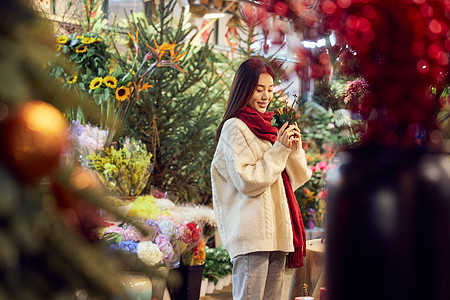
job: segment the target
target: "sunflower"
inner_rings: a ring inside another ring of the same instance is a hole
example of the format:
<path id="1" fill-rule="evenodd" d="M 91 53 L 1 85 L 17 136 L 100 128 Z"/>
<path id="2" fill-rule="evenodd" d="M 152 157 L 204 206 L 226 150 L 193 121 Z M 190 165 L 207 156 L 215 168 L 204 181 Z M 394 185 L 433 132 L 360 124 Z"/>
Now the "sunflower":
<path id="1" fill-rule="evenodd" d="M 121 102 L 125 100 L 129 97 L 130 93 L 130 89 L 128 87 L 122 86 L 116 89 L 115 96 L 118 101 Z"/>
<path id="2" fill-rule="evenodd" d="M 73 75 L 66 81 L 70 84 L 72 84 L 76 82 L 78 77 L 77 75 Z"/>
<path id="3" fill-rule="evenodd" d="M 76 53 L 85 53 L 87 50 L 87 46 L 85 45 L 81 46 L 80 46 L 75 49 Z"/>
<path id="4" fill-rule="evenodd" d="M 117 79 L 113 76 L 106 76 L 105 78 L 104 76 L 103 82 L 105 85 L 112 89 L 116 88 L 117 86 Z"/>
<path id="5" fill-rule="evenodd" d="M 61 50 L 62 46 L 61 44 L 57 44 L 56 46 L 56 50 L 59 51 Z"/>
<path id="6" fill-rule="evenodd" d="M 96 40 L 95 38 L 89 37 L 82 37 L 82 43 L 85 44 L 91 44 L 95 42 Z"/>
<path id="7" fill-rule="evenodd" d="M 102 82 L 103 82 L 103 78 L 101 77 L 97 77 L 95 78 L 91 81 L 89 86 L 91 90 L 94 90 L 101 86 Z"/>
<path id="8" fill-rule="evenodd" d="M 66 44 L 68 42 L 69 38 L 67 36 L 63 35 L 60 36 L 56 38 L 58 39 L 56 39 L 57 43 L 62 44 Z"/>

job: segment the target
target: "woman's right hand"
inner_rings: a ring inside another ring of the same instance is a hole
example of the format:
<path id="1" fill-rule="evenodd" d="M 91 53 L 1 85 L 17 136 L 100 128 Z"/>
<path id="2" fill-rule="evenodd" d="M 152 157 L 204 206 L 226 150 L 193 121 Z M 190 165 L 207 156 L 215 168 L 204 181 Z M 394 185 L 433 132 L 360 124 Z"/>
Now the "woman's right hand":
<path id="1" fill-rule="evenodd" d="M 295 126 L 289 126 L 289 125 L 288 121 L 278 130 L 277 140 L 281 143 L 286 147 L 290 149 L 295 150 L 294 147 L 294 143 L 295 137 L 300 134 L 299 133 L 297 134 Z"/>

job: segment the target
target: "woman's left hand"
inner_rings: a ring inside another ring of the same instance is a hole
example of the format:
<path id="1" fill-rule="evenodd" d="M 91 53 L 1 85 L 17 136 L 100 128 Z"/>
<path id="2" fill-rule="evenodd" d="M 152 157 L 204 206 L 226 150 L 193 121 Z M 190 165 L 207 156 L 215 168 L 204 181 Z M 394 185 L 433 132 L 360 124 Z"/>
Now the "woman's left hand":
<path id="1" fill-rule="evenodd" d="M 302 143 L 300 130 L 298 127 L 297 123 L 295 121 L 294 125 L 290 125 L 291 128 L 293 128 L 292 133 L 295 133 L 289 138 L 292 139 L 292 150 L 296 150 L 300 148 L 298 147 L 302 147 Z"/>

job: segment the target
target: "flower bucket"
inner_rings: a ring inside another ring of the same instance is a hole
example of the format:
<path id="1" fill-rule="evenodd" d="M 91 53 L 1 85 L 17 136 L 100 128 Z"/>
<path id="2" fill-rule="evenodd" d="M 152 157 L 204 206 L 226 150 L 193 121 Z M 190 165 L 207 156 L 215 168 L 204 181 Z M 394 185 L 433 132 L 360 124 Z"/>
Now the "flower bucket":
<path id="1" fill-rule="evenodd" d="M 208 280 L 207 288 L 206 290 L 206 294 L 212 294 L 214 292 L 215 286 L 214 281 L 210 281 Z"/>
<path id="2" fill-rule="evenodd" d="M 219 280 L 217 282 L 216 286 L 213 288 L 217 291 L 218 291 L 222 290 L 224 285 L 223 284 L 225 283 L 225 279 L 223 278 L 219 278 Z"/>
<path id="3" fill-rule="evenodd" d="M 213 288 L 217 291 L 221 291 L 219 290 L 223 289 L 224 280 L 223 278 L 219 278 L 219 280 L 217 282 L 216 286 Z"/>
<path id="4" fill-rule="evenodd" d="M 232 275 L 230 274 L 228 274 L 228 275 L 224 277 L 224 287 L 227 286 L 229 286 L 231 283 L 232 279 Z"/>
<path id="5" fill-rule="evenodd" d="M 206 292 L 208 284 L 208 278 L 207 280 L 206 278 L 202 280 L 201 285 L 200 293 L 200 297 L 202 297 L 206 295 Z"/>
<path id="6" fill-rule="evenodd" d="M 164 296 L 164 292 L 166 288 L 166 280 L 165 278 L 154 276 L 156 277 L 152 278 L 151 277 L 153 294 L 151 299 L 162 300 L 163 300 Z M 169 273 L 169 269 L 166 267 L 160 267 L 157 272 L 162 276 L 167 277 Z"/>
<path id="7" fill-rule="evenodd" d="M 202 265 L 191 266 L 181 265 L 178 269 L 178 271 L 181 276 L 182 281 L 181 286 L 177 289 L 174 288 L 171 294 L 172 295 L 171 300 L 198 300 L 200 296 L 201 282 L 202 280 L 203 270 L 205 266 L 204 264 Z"/>

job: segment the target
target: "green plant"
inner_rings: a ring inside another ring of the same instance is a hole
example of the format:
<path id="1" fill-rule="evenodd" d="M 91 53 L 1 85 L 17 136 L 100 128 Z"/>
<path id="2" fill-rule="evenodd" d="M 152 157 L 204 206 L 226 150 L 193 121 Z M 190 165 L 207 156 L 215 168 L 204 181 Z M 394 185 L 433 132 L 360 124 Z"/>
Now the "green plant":
<path id="1" fill-rule="evenodd" d="M 228 275 L 232 273 L 232 265 L 228 251 L 221 245 L 215 248 L 205 247 L 206 257 L 205 264 L 205 268 L 203 272 L 203 278 L 207 278 L 208 280 L 213 281 L 216 285 L 220 278 L 223 278 Z"/>
<path id="2" fill-rule="evenodd" d="M 131 139 L 129 143 L 118 150 L 113 147 L 105 148 L 101 153 L 93 153 L 88 156 L 89 162 L 89 167 L 96 171 L 107 188 L 112 192 L 120 196 L 135 196 L 140 195 L 146 184 L 151 173 L 152 165 L 152 154 L 147 152 L 146 147 L 139 140 Z"/>
<path id="3" fill-rule="evenodd" d="M 195 29 L 188 23 L 189 17 L 184 18 L 184 13 L 178 20 L 173 11 L 176 0 L 160 1 L 151 18 L 147 18 L 137 15 L 131 15 L 129 27 L 133 30 L 139 29 L 139 47 L 149 47 L 161 49 L 162 45 L 176 45 L 173 49 L 173 54 L 186 53 L 178 62 L 184 70 L 184 74 L 175 68 L 159 68 L 149 75 L 149 81 L 155 86 L 143 93 L 130 115 L 125 134 L 143 141 L 154 155 L 155 168 L 148 185 L 149 190 L 151 185 L 162 191 L 168 191 L 177 197 L 179 202 L 203 203 L 210 200 L 211 195 L 209 165 L 215 149 L 215 131 L 220 121 L 222 95 L 224 91 L 216 86 L 220 78 L 213 72 L 214 64 L 209 60 L 211 49 L 208 45 L 198 46 L 192 45 L 189 36 Z M 125 68 L 130 64 L 120 55 L 116 60 Z M 163 60 L 170 59 L 172 53 L 166 50 Z M 156 56 L 149 58 L 150 63 L 154 63 Z M 176 44 L 180 41 L 185 41 L 182 45 Z"/>
<path id="4" fill-rule="evenodd" d="M 299 122 L 299 126 L 301 129 L 302 137 L 303 141 L 309 144 L 313 151 L 320 153 L 323 150 L 323 146 L 328 143 L 332 143 L 341 147 L 353 147 L 359 144 L 361 129 L 363 122 L 362 120 L 353 120 L 350 110 L 342 109 L 333 110 L 330 108 L 327 109 L 312 100 L 307 101 L 300 102 L 299 111 L 302 116 Z"/>

